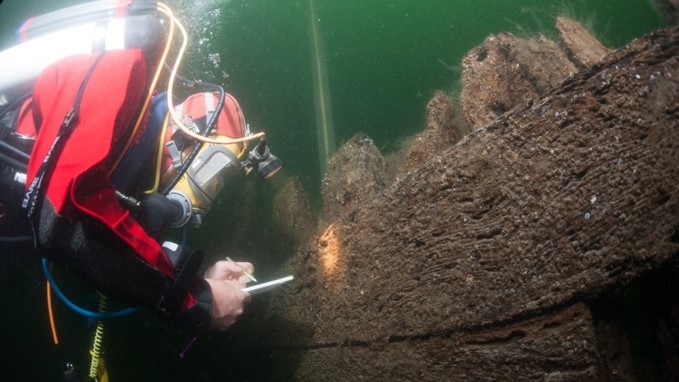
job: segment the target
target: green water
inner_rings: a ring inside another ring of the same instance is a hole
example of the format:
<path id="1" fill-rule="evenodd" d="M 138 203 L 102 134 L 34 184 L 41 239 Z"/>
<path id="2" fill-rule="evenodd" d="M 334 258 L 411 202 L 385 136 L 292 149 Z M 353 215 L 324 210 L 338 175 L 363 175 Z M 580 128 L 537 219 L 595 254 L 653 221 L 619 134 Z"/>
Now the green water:
<path id="1" fill-rule="evenodd" d="M 563 13 L 584 22 L 608 47 L 619 47 L 663 24 L 647 0 L 409 0 L 313 0 L 316 34 L 324 50 L 315 55 L 310 31 L 310 0 L 195 0 L 170 1 L 191 32 L 191 41 L 183 72 L 186 76 L 223 83 L 239 100 L 249 123 L 254 130 L 267 132 L 272 149 L 286 164 L 285 177 L 298 177 L 309 194 L 315 211 L 319 209 L 322 162 L 336 148 L 359 131 L 368 134 L 385 155 L 396 150 L 402 141 L 423 129 L 425 120 L 425 105 L 435 91 L 442 90 L 454 94 L 458 89 L 461 59 L 468 50 L 482 42 L 489 34 L 507 31 L 524 36 L 539 32 L 554 38 L 554 17 Z M 246 370 L 258 367 L 262 354 L 236 354 L 228 348 L 228 340 L 239 332 L 212 339 L 196 350 L 189 363 L 168 364 L 176 359 L 176 349 L 164 341 L 165 330 L 126 321 L 112 328 L 122 346 L 139 346 L 139 355 L 121 355 L 112 349 L 113 364 L 121 380 L 137 380 L 140 375 L 149 380 L 185 380 L 192 375 L 200 376 L 199 380 L 223 380 L 224 375 L 244 381 Z M 81 1 L 4 0 L 0 6 L 0 49 L 11 45 L 14 31 L 26 17 Z M 246 185 L 251 192 L 238 197 L 255 198 L 252 222 L 262 222 L 270 211 L 271 199 L 281 184 L 275 182 L 265 186 Z M 21 307 L 18 317 L 3 319 L 4 327 L 14 327 L 23 315 L 30 314 L 37 324 L 21 324 L 21 330 L 41 330 L 45 344 L 50 340 L 44 321 L 46 316 L 13 296 L 10 300 Z M 29 368 L 36 374 L 32 361 L 43 361 L 46 355 L 35 356 L 30 349 L 38 339 L 25 344 L 18 335 L 9 344 L 18 348 L 10 375 L 16 375 L 16 369 Z M 207 232 L 214 232 L 239 222 L 225 207 L 219 207 L 208 217 Z M 323 107 L 328 121 L 319 123 L 319 94 L 322 90 L 327 92 Z M 219 238 L 212 238 L 208 246 L 220 247 Z M 333 137 L 324 141 L 318 137 L 325 131 Z M 73 330 L 80 348 L 83 335 Z M 256 235 L 250 232 L 245 235 L 251 242 Z M 315 57 L 323 59 L 321 72 Z M 50 348 L 43 343 L 37 349 Z M 197 237 L 205 242 L 205 235 Z"/>
<path id="2" fill-rule="evenodd" d="M 326 64 L 332 101 L 332 115 L 337 145 L 359 132 L 365 132 L 385 152 L 395 149 L 402 139 L 423 129 L 424 107 L 435 90 L 455 90 L 460 72 L 459 64 L 464 53 L 482 41 L 490 33 L 509 31 L 526 35 L 537 30 L 552 36 L 554 16 L 565 12 L 585 20 L 607 45 L 617 47 L 658 26 L 660 20 L 645 0 L 552 2 L 541 0 L 525 1 L 464 1 L 439 0 L 426 2 L 404 1 L 316 1 L 317 13 L 325 48 Z M 305 180 L 304 185 L 314 193 L 318 188 L 320 172 L 315 153 L 319 149 L 316 139 L 312 70 L 308 52 L 310 48 L 307 36 L 307 2 L 283 2 L 259 1 L 244 3 L 232 1 L 221 5 L 220 33 L 225 39 L 211 38 L 212 50 L 222 53 L 224 70 L 230 75 L 228 85 L 246 104 L 246 111 L 254 126 L 267 130 L 288 165 L 288 170 Z M 197 62 L 193 69 L 198 70 L 201 65 Z"/>
<path id="3" fill-rule="evenodd" d="M 320 174 L 326 173 L 327 164 L 331 158 L 336 146 L 334 134 L 334 120 L 332 114 L 331 90 L 329 84 L 327 65 L 327 57 L 324 46 L 323 25 L 317 11 L 317 6 L 314 0 L 309 0 L 307 13 L 308 17 L 308 29 L 310 52 L 312 71 L 312 79 L 314 91 L 315 115 L 316 124 L 317 128 L 316 133 L 318 140 Z"/>
<path id="4" fill-rule="evenodd" d="M 435 90 L 455 91 L 457 87 L 462 56 L 470 49 L 483 41 L 488 34 L 509 31 L 524 35 L 537 31 L 554 36 L 554 16 L 566 13 L 584 21 L 608 46 L 618 47 L 659 26 L 661 22 L 646 0 L 548 2 L 543 0 L 505 0 L 483 1 L 458 0 L 400 1 L 331 1 L 315 0 L 317 18 L 325 53 L 335 141 L 338 146 L 359 131 L 367 133 L 384 154 L 396 149 L 403 139 L 422 130 L 424 123 L 424 107 Z M 323 146 L 318 143 L 317 115 L 315 111 L 314 70 L 309 51 L 313 49 L 308 38 L 308 1 L 234 1 L 227 2 L 198 2 L 200 9 L 209 8 L 206 4 L 213 4 L 220 9 L 219 15 L 208 17 L 184 7 L 190 25 L 199 25 L 197 39 L 206 38 L 210 47 L 193 45 L 194 52 L 220 52 L 221 61 L 219 69 L 206 65 L 203 53 L 192 59 L 189 71 L 197 76 L 216 77 L 226 71 L 228 89 L 238 96 L 253 127 L 266 130 L 274 147 L 287 164 L 287 173 L 300 177 L 315 206 L 319 204 L 320 177 L 324 166 L 319 163 Z"/>
<path id="5" fill-rule="evenodd" d="M 329 104 L 334 145 L 338 146 L 359 131 L 368 134 L 385 154 L 394 150 L 403 139 L 422 130 L 424 121 L 424 107 L 435 90 L 456 91 L 460 72 L 459 63 L 466 52 L 483 41 L 488 34 L 508 31 L 527 36 L 536 31 L 554 37 L 554 16 L 565 13 L 583 21 L 609 47 L 619 47 L 661 25 L 662 21 L 646 0 L 577 0 L 567 1 L 523 0 L 432 0 L 422 1 L 390 0 L 338 1 L 314 0 L 318 31 L 323 44 Z M 191 32 L 191 43 L 183 72 L 190 77 L 222 82 L 240 101 L 248 121 L 254 129 L 267 131 L 273 149 L 286 162 L 286 174 L 299 177 L 317 208 L 323 166 L 320 159 L 328 155 L 318 152 L 325 149 L 318 139 L 314 70 L 309 33 L 309 1 L 182 0 L 171 3 L 185 21 Z M 61 0 L 48 3 L 34 0 L 5 0 L 0 9 L 0 47 L 8 45 L 16 28 L 26 16 L 80 2 Z M 212 54 L 220 56 L 216 63 L 207 57 Z"/>

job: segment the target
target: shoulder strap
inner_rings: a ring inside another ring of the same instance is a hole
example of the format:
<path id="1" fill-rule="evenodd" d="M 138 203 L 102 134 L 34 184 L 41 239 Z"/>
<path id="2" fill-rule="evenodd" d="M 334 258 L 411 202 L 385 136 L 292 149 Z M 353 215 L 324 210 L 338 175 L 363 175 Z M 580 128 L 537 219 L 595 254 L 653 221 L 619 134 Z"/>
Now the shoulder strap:
<path id="1" fill-rule="evenodd" d="M 80 105 L 84 91 L 96 66 L 106 53 L 102 51 L 91 65 L 81 83 L 72 107 L 67 113 L 51 146 L 43 160 L 36 174 L 26 192 L 22 201 L 21 208 L 26 217 L 30 219 L 33 215 L 38 206 L 39 202 L 44 195 L 43 185 L 49 183 L 50 178 L 54 169 L 54 165 L 59 157 L 79 118 Z"/>

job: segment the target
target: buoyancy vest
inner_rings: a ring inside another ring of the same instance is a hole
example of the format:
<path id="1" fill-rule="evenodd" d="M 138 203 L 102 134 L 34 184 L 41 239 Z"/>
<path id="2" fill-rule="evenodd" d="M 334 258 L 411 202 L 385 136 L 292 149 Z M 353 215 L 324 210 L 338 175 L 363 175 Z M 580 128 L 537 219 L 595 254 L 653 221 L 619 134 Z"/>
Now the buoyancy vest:
<path id="1" fill-rule="evenodd" d="M 208 283 L 196 275 L 203 253 L 186 249 L 166 251 L 143 228 L 117 200 L 110 174 L 123 154 L 130 138 L 139 139 L 144 130 L 133 131 L 146 91 L 146 68 L 142 52 L 136 48 L 88 55 L 73 56 L 53 64 L 42 72 L 35 85 L 31 113 L 19 121 L 18 131 L 28 132 L 35 128 L 37 135 L 27 169 L 27 188 L 47 174 L 38 200 L 42 202 L 32 219 L 36 244 L 45 256 L 61 262 L 101 291 L 123 302 L 151 307 L 167 319 L 171 319 L 181 328 L 193 330 L 204 328 L 211 316 L 211 294 Z M 62 146 L 55 144 L 55 137 L 65 136 Z"/>
<path id="2" fill-rule="evenodd" d="M 52 205 L 57 214 L 75 220 L 82 220 L 83 216 L 98 220 L 144 259 L 170 278 L 174 276 L 174 267 L 155 240 L 147 235 L 143 229 L 118 202 L 109 174 L 124 145 L 132 132 L 146 89 L 146 70 L 142 52 L 136 49 L 104 52 L 97 63 L 98 54 L 73 56 L 47 68 L 37 80 L 34 90 L 32 118 L 38 133 L 27 170 L 27 185 L 31 184 L 53 144 L 68 113 L 75 105 L 77 95 L 80 85 L 84 87 L 74 128 L 60 152 L 50 160 L 54 161 L 48 183 L 44 185 L 44 200 Z M 32 123 L 28 118 L 20 123 L 19 129 L 30 130 L 22 123 Z M 90 70 L 89 78 L 85 78 Z"/>

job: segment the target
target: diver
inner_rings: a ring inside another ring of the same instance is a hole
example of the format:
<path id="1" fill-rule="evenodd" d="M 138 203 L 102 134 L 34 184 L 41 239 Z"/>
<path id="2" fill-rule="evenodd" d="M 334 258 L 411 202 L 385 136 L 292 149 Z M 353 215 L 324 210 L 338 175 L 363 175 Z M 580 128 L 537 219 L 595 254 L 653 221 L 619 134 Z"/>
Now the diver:
<path id="1" fill-rule="evenodd" d="M 251 296 L 243 290 L 254 268 L 250 262 L 217 261 L 200 275 L 204 254 L 180 242 L 164 240 L 169 229 L 181 230 L 192 224 L 198 226 L 225 184 L 235 176 L 255 171 L 265 180 L 282 169 L 282 162 L 270 152 L 263 133 L 253 134 L 246 123 L 237 100 L 219 86 L 203 83 L 191 83 L 191 87 L 206 87 L 209 91 L 195 93 L 178 103 L 172 88 L 172 75 L 168 89 L 161 91 L 155 87 L 162 65 L 150 61 L 148 52 L 138 48 L 126 48 L 68 56 L 49 65 L 38 76 L 30 93 L 0 107 L 0 242 L 6 243 L 23 238 L 30 239 L 39 255 L 77 275 L 99 292 L 129 306 L 150 308 L 166 320 L 196 336 L 207 329 L 225 330 L 235 323 Z"/>
<path id="2" fill-rule="evenodd" d="M 4 126 L 5 143 L 19 140 L 25 145 L 33 141 L 29 162 L 17 171 L 5 160 L 2 179 L 13 180 L 2 189 L 15 189 L 25 167 L 25 190 L 18 205 L 6 205 L 3 220 L 17 215 L 20 207 L 29 219 L 34 243 L 40 254 L 75 273 L 105 294 L 134 306 L 147 306 L 180 326 L 197 330 L 208 326 L 220 329 L 227 329 L 241 313 L 248 296 L 242 289 L 248 280 L 243 272 L 254 272 L 252 264 L 218 261 L 200 278 L 197 273 L 204 254 L 171 242 L 160 243 L 159 238 L 167 227 L 181 227 L 205 214 L 226 181 L 243 170 L 244 143 L 216 144 L 196 143 L 175 126 L 168 116 L 175 106 L 183 119 L 198 131 L 205 131 L 210 118 L 217 120 L 211 135 L 239 137 L 249 135 L 238 102 L 228 95 L 220 114 L 214 114 L 220 97 L 212 92 L 198 93 L 178 105 L 169 105 L 163 92 L 150 99 L 148 116 L 136 115 L 145 97 L 145 63 L 141 51 L 131 49 L 67 58 L 47 68 L 37 80 L 33 94 L 14 109 L 4 113 L 13 126 Z M 189 164 L 186 160 L 197 146 L 202 146 Z M 179 177 L 182 166 L 187 167 Z"/>

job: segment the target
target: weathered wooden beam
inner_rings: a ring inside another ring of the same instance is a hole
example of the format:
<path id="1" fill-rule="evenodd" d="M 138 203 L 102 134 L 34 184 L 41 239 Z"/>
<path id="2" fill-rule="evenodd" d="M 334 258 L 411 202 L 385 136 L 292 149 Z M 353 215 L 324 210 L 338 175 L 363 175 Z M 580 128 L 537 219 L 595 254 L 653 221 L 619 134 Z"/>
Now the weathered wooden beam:
<path id="1" fill-rule="evenodd" d="M 314 326 L 312 344 L 329 344 L 347 341 L 379 341 L 395 336 L 417 336 L 506 321 L 565 304 L 629 279 L 679 254 L 679 200 L 675 192 L 679 183 L 679 83 L 677 29 L 652 34 L 609 56 L 605 62 L 569 78 L 563 86 L 533 105 L 524 105 L 470 136 L 409 175 L 326 230 L 315 247 L 296 257 L 298 286 L 280 300 L 287 318 Z"/>
<path id="2" fill-rule="evenodd" d="M 545 322 L 554 319 L 555 312 L 625 283 L 679 256 L 679 86 L 679 28 L 653 33 L 612 54 L 589 70 L 570 76 L 563 85 L 538 101 L 519 106 L 397 180 L 394 184 L 327 227 L 315 242 L 292 258 L 291 270 L 297 278 L 294 284 L 272 294 L 266 318 L 269 344 L 297 356 L 289 368 L 301 380 L 358 380 L 392 374 L 405 379 L 441 380 L 452 372 L 473 377 L 551 380 L 548 371 L 574 373 L 554 380 L 590 380 L 596 371 L 591 326 L 581 305 L 573 326 L 559 325 L 553 336 Z M 570 339 L 584 345 L 572 354 L 562 347 Z M 477 364 L 461 366 L 477 357 Z"/>
<path id="3" fill-rule="evenodd" d="M 593 381 L 597 378 L 596 343 L 588 306 L 578 304 L 540 318 L 514 323 L 491 329 L 456 333 L 420 338 L 405 338 L 383 343 L 351 344 L 308 350 L 293 374 L 286 377 L 296 380 L 307 381 L 425 381 L 505 380 L 508 375 L 516 376 L 511 381 Z"/>

